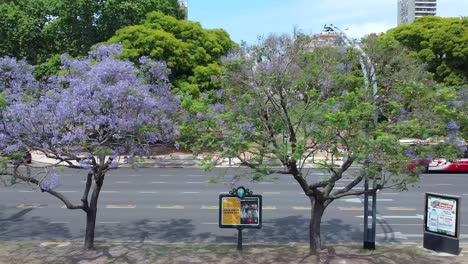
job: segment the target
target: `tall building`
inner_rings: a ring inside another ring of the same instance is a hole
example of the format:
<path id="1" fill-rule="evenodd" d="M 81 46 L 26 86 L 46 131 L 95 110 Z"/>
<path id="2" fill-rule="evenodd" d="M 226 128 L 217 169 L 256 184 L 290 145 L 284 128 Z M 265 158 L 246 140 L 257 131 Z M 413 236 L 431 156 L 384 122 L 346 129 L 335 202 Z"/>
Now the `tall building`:
<path id="1" fill-rule="evenodd" d="M 181 8 L 185 11 L 185 18 L 187 21 L 188 17 L 188 0 L 179 0 L 179 4 Z"/>
<path id="2" fill-rule="evenodd" d="M 413 22 L 416 18 L 424 16 L 435 16 L 437 9 L 437 0 L 398 0 L 398 25 L 403 24 L 408 24 Z"/>

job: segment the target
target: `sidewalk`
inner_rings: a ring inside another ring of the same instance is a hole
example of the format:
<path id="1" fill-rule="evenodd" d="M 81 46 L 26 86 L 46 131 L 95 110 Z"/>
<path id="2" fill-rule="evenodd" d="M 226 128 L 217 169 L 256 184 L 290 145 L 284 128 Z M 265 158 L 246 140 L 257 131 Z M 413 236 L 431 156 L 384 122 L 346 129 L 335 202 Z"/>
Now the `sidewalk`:
<path id="1" fill-rule="evenodd" d="M 143 263 L 182 264 L 193 263 L 202 264 L 219 263 L 224 264 L 257 263 L 282 264 L 309 263 L 346 264 L 369 264 L 373 263 L 392 264 L 434 264 L 438 263 L 459 264 L 468 263 L 468 252 L 457 256 L 446 254 L 435 254 L 416 245 L 377 245 L 377 251 L 364 251 L 361 245 L 326 245 L 319 258 L 309 254 L 307 245 L 244 245 L 244 250 L 240 252 L 235 249 L 236 245 L 216 244 L 186 244 L 180 243 L 166 244 L 136 243 L 96 244 L 96 249 L 92 251 L 86 251 L 82 249 L 82 243 L 38 242 L 0 242 L 0 264 L 47 264 L 51 263 L 64 264 L 69 263 L 88 264 L 123 263 Z M 463 245 L 466 249 L 468 245 Z"/>
<path id="2" fill-rule="evenodd" d="M 206 156 L 200 155 L 196 155 L 179 152 L 175 152 L 173 153 L 164 155 L 144 156 L 136 158 L 136 162 L 139 167 L 148 167 L 171 168 L 180 168 L 199 167 Z M 45 157 L 42 153 L 32 152 L 32 159 L 35 164 L 41 164 L 45 165 L 56 164 L 57 160 Z M 240 166 L 240 160 L 235 158 L 220 158 L 216 160 L 217 162 L 217 167 L 236 167 Z M 119 166 L 126 167 L 132 166 L 127 163 L 127 156 L 119 156 Z M 277 167 L 281 167 L 281 164 L 275 160 L 271 160 L 270 165 Z M 314 160 L 324 161 L 326 157 L 318 156 Z M 342 161 L 337 159 L 334 163 L 340 165 Z M 305 166 L 307 168 L 314 167 L 315 165 L 310 164 Z M 308 159 L 308 163 L 312 163 L 312 159 Z M 73 164 L 77 165 L 79 163 L 73 162 Z"/>

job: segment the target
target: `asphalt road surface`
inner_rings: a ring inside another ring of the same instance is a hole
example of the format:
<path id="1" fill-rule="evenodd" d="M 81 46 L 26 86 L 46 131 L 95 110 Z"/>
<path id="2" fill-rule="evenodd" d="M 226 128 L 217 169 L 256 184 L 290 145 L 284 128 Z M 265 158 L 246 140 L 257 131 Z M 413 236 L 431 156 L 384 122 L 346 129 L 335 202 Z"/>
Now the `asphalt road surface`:
<path id="1" fill-rule="evenodd" d="M 122 168 L 109 173 L 106 177 L 99 201 L 96 231 L 96 241 L 103 241 L 200 242 L 235 243 L 237 233 L 236 229 L 219 229 L 218 224 L 218 194 L 228 192 L 231 188 L 231 182 L 233 174 L 241 174 L 246 171 L 219 168 L 208 173 L 196 168 L 175 169 L 153 168 L 135 170 L 126 168 Z M 49 241 L 80 241 L 84 238 L 85 222 L 85 215 L 82 210 L 67 210 L 58 199 L 27 184 L 19 184 L 11 187 L 0 186 L 0 241 L 28 240 Z M 378 205 L 377 242 L 399 243 L 423 241 L 424 192 L 434 192 L 462 196 L 461 209 L 461 242 L 468 243 L 468 203 L 463 202 L 464 197 L 468 197 L 468 174 L 425 174 L 417 186 L 405 192 L 399 192 L 395 190 L 384 190 L 378 193 Z M 276 179 L 265 182 L 253 183 L 246 179 L 242 179 L 236 184 L 250 188 L 254 193 L 263 195 L 263 225 L 261 229 L 249 229 L 243 231 L 245 243 L 276 243 L 307 242 L 310 213 L 310 202 L 290 175 L 276 175 Z M 322 224 L 322 238 L 325 243 L 361 242 L 363 235 L 363 197 L 346 197 L 332 203 L 325 212 Z M 67 169 L 63 173 L 59 190 L 75 203 L 78 203 L 84 186 L 85 171 Z M 325 172 L 310 170 L 308 177 L 312 179 L 326 176 Z M 346 178 L 338 182 L 336 189 L 344 186 L 352 179 L 352 170 Z"/>

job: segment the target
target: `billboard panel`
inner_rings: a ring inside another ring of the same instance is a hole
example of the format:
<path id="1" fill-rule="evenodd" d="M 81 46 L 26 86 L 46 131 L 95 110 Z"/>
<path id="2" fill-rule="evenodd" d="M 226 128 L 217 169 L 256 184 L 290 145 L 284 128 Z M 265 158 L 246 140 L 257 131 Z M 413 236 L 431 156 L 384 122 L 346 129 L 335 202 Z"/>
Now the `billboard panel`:
<path id="1" fill-rule="evenodd" d="M 459 214 L 460 202 L 459 197 L 445 195 L 432 193 L 426 193 L 426 199 L 425 224 L 424 222 L 425 231 L 433 233 L 457 238 L 459 235 Z"/>

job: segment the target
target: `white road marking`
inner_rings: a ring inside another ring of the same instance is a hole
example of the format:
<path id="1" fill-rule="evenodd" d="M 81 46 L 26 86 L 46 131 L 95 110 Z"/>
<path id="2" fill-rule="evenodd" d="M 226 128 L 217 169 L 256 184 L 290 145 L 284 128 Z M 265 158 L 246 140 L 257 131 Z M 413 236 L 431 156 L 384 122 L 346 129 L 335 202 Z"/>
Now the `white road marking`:
<path id="1" fill-rule="evenodd" d="M 186 182 L 184 183 L 191 184 L 202 184 L 206 182 L 202 181 L 200 181 L 202 182 L 198 181 L 196 182 Z"/>
<path id="2" fill-rule="evenodd" d="M 163 184 L 168 182 L 160 181 L 152 181 L 151 184 Z"/>
<path id="3" fill-rule="evenodd" d="M 201 209 L 215 210 L 219 209 L 219 206 L 211 206 L 207 205 L 203 205 L 202 204 Z"/>
<path id="4" fill-rule="evenodd" d="M 276 206 L 263 206 L 262 209 L 265 210 L 277 210 Z"/>
<path id="5" fill-rule="evenodd" d="M 120 193 L 120 191 L 112 190 L 102 190 L 101 193 Z"/>
<path id="6" fill-rule="evenodd" d="M 345 202 L 352 203 L 359 203 L 363 202 L 363 199 L 361 202 L 361 199 L 359 198 L 349 198 L 351 199 L 346 199 L 342 200 Z M 376 199 L 378 203 L 379 202 L 391 202 L 395 200 L 391 199 Z"/>
<path id="7" fill-rule="evenodd" d="M 162 209 L 184 209 L 185 207 L 181 205 L 171 205 L 169 206 L 159 205 L 155 208 Z"/>
<path id="8" fill-rule="evenodd" d="M 216 222 L 204 222 L 200 224 L 207 225 L 218 225 L 218 223 Z"/>
<path id="9" fill-rule="evenodd" d="M 57 192 L 64 193 L 75 193 L 78 191 L 68 190 L 62 190 L 64 191 L 59 191 Z"/>
<path id="10" fill-rule="evenodd" d="M 33 190 L 18 190 L 18 192 L 25 193 L 36 192 Z"/>
<path id="11" fill-rule="evenodd" d="M 189 177 L 202 177 L 206 175 L 204 175 L 186 175 Z"/>
<path id="12" fill-rule="evenodd" d="M 132 182 L 128 181 L 118 181 L 115 183 L 120 184 L 128 184 Z"/>
<path id="13" fill-rule="evenodd" d="M 184 194 L 197 194 L 201 192 L 192 192 L 188 191 L 186 192 L 181 192 Z"/>
<path id="14" fill-rule="evenodd" d="M 53 221 L 49 222 L 49 224 L 67 224 L 70 222 L 64 221 Z"/>
<path id="15" fill-rule="evenodd" d="M 132 209 L 136 208 L 136 205 L 106 205 L 106 208 L 111 209 Z"/>
<path id="16" fill-rule="evenodd" d="M 158 192 L 156 191 L 139 191 L 139 193 L 144 194 L 155 194 Z"/>
<path id="17" fill-rule="evenodd" d="M 376 218 L 379 219 L 422 219 L 420 220 L 424 219 L 424 216 L 419 214 L 417 214 L 412 216 L 410 215 L 377 215 Z M 363 215 L 355 216 L 355 217 L 360 218 L 364 218 L 364 216 Z M 371 216 L 368 217 L 371 218 Z"/>
<path id="18" fill-rule="evenodd" d="M 100 224 L 120 224 L 120 222 L 97 222 Z"/>
<path id="19" fill-rule="evenodd" d="M 435 184 L 435 186 L 452 186 L 453 184 L 442 183 L 440 184 Z"/>
<path id="20" fill-rule="evenodd" d="M 380 192 L 377 194 L 384 195 L 397 195 L 400 193 L 386 193 Z"/>
<path id="21" fill-rule="evenodd" d="M 158 176 L 163 177 L 171 177 L 175 175 L 170 174 L 162 174 Z"/>
<path id="22" fill-rule="evenodd" d="M 266 184 L 264 185 L 271 184 L 275 184 L 272 182 L 258 182 L 258 184 Z"/>
<path id="23" fill-rule="evenodd" d="M 280 192 L 263 192 L 264 195 L 276 195 L 280 194 Z"/>

